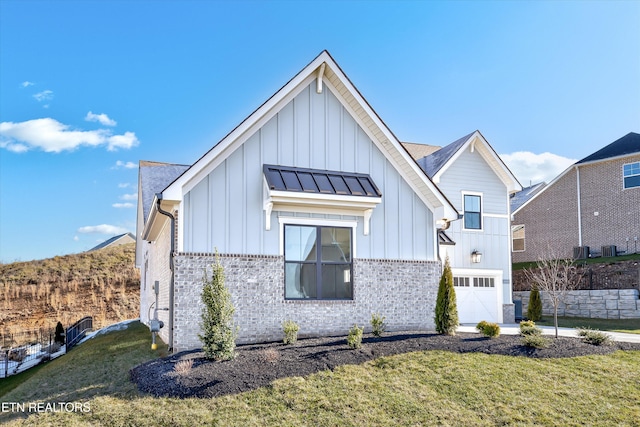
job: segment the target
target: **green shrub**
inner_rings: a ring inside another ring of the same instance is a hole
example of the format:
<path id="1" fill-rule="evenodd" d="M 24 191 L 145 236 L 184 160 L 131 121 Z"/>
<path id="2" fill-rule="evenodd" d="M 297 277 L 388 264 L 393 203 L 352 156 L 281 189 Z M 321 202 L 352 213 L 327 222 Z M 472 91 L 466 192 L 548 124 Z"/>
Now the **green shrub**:
<path id="1" fill-rule="evenodd" d="M 448 257 L 446 257 L 443 273 L 440 280 L 435 311 L 435 324 L 436 330 L 439 334 L 454 335 L 458 324 L 458 315 L 455 291 L 453 284 L 453 277 Z"/>
<path id="2" fill-rule="evenodd" d="M 520 335 L 525 336 L 532 336 L 530 335 L 538 336 L 542 335 L 542 329 L 536 326 L 534 321 L 528 320 L 529 321 L 524 321 L 520 322 Z"/>
<path id="3" fill-rule="evenodd" d="M 381 336 L 383 332 L 384 332 L 386 328 L 386 324 L 384 322 L 386 318 L 377 313 L 373 313 L 370 321 L 372 328 L 372 332 L 374 336 Z"/>
<path id="4" fill-rule="evenodd" d="M 590 344 L 598 346 L 601 345 L 607 345 L 610 343 L 611 339 L 610 335 L 598 330 L 594 330 L 589 328 L 578 328 L 578 335 L 583 338 L 583 341 Z"/>
<path id="5" fill-rule="evenodd" d="M 530 335 L 523 335 L 521 339 L 523 344 L 528 347 L 539 348 L 546 348 L 549 344 L 549 340 L 541 335 L 532 334 Z"/>
<path id="6" fill-rule="evenodd" d="M 216 260 L 213 266 L 213 273 L 210 279 L 205 269 L 203 281 L 202 300 L 204 304 L 201 317 L 202 321 L 201 325 L 203 333 L 198 335 L 203 344 L 203 350 L 207 359 L 230 360 L 235 356 L 235 342 L 237 331 L 233 324 L 233 315 L 235 310 L 231 300 L 231 296 L 225 285 L 224 269 L 221 264 L 216 250 Z"/>
<path id="7" fill-rule="evenodd" d="M 350 348 L 357 349 L 361 347 L 362 340 L 364 328 L 360 328 L 356 323 L 350 330 L 347 338 L 347 342 Z"/>
<path id="8" fill-rule="evenodd" d="M 284 338 L 283 340 L 284 344 L 293 344 L 297 342 L 299 328 L 298 324 L 291 320 L 286 320 L 288 321 L 283 322 L 283 326 Z"/>
<path id="9" fill-rule="evenodd" d="M 530 297 L 527 310 L 527 319 L 534 321 L 538 321 L 542 319 L 542 302 L 538 286 L 534 284 L 530 293 Z"/>
<path id="10" fill-rule="evenodd" d="M 483 320 L 476 325 L 476 329 L 486 337 L 492 338 L 500 336 L 500 328 L 498 324 L 489 322 Z"/>

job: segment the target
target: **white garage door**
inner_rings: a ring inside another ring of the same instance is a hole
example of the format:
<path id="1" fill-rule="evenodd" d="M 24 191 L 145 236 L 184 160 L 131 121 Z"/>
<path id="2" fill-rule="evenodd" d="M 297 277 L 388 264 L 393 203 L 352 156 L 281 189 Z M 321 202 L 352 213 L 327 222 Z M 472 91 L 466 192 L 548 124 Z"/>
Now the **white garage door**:
<path id="1" fill-rule="evenodd" d="M 456 295 L 459 320 L 460 323 L 477 323 L 483 320 L 491 322 L 502 323 L 502 311 L 501 296 L 499 290 L 500 283 L 498 277 L 484 276 L 454 276 L 454 284 Z"/>

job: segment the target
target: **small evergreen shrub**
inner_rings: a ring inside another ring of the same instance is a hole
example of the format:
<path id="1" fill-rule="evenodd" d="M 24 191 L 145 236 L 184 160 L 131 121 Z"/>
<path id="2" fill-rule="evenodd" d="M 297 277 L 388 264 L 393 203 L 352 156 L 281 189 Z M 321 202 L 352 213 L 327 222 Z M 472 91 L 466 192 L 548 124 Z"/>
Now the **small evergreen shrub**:
<path id="1" fill-rule="evenodd" d="M 611 339 L 610 335 L 598 330 L 594 330 L 589 328 L 578 328 L 578 335 L 583 338 L 583 341 L 590 344 L 598 346 L 601 345 L 607 345 L 610 343 Z"/>
<path id="2" fill-rule="evenodd" d="M 500 328 L 498 324 L 485 321 L 481 321 L 476 325 L 476 329 L 486 337 L 492 338 L 500 336 Z"/>
<path id="3" fill-rule="evenodd" d="M 55 330 L 55 335 L 54 342 L 60 344 L 60 345 L 64 345 L 65 341 L 65 330 L 61 322 L 57 322 L 57 324 Z"/>
<path id="4" fill-rule="evenodd" d="M 542 301 L 538 287 L 535 283 L 531 289 L 529 302 L 527 310 L 527 318 L 532 321 L 538 321 L 542 319 Z"/>
<path id="5" fill-rule="evenodd" d="M 299 325 L 292 320 L 288 320 L 283 323 L 283 330 L 284 336 L 283 340 L 284 344 L 293 344 L 297 342 L 298 333 L 299 329 Z"/>
<path id="6" fill-rule="evenodd" d="M 384 322 L 386 318 L 377 313 L 373 313 L 370 321 L 372 328 L 372 334 L 375 336 L 381 336 L 383 332 L 384 332 L 386 328 L 386 324 Z"/>
<path id="7" fill-rule="evenodd" d="M 360 328 L 356 323 L 350 330 L 347 339 L 347 343 L 351 349 L 357 349 L 361 347 L 362 340 L 364 328 Z"/>
<path id="8" fill-rule="evenodd" d="M 451 335 L 455 335 L 456 328 L 459 324 L 455 290 L 453 284 L 453 277 L 448 257 L 445 260 L 445 264 L 439 284 L 435 310 L 435 323 L 436 331 L 440 334 Z"/>
<path id="9" fill-rule="evenodd" d="M 230 293 L 225 285 L 224 269 L 220 262 L 219 257 L 216 250 L 216 260 L 213 266 L 213 273 L 211 278 L 204 271 L 203 288 L 201 296 L 203 304 L 201 317 L 202 321 L 201 325 L 203 333 L 198 335 L 203 345 L 203 350 L 206 358 L 220 360 L 229 360 L 235 357 L 235 341 L 237 334 L 237 330 L 233 324 L 233 316 L 235 309 L 232 303 Z"/>
<path id="10" fill-rule="evenodd" d="M 549 343 L 548 339 L 541 335 L 531 334 L 529 335 L 523 335 L 521 339 L 523 345 L 528 347 L 539 348 L 539 349 L 548 347 Z"/>
<path id="11" fill-rule="evenodd" d="M 530 321 L 524 321 L 520 322 L 520 335 L 525 336 L 535 335 L 539 336 L 542 335 L 542 329 L 536 326 L 534 321 L 528 320 Z"/>

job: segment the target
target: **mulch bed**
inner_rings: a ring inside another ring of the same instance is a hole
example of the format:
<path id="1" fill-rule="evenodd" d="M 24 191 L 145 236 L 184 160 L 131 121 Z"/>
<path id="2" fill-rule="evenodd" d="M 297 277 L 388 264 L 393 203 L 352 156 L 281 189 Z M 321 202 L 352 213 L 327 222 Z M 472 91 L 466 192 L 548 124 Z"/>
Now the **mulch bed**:
<path id="1" fill-rule="evenodd" d="M 199 397 L 206 398 L 242 392 L 266 386 L 278 378 L 304 376 L 346 364 L 358 364 L 381 357 L 414 351 L 441 350 L 462 353 L 476 352 L 480 353 L 539 358 L 556 358 L 608 354 L 618 350 L 640 350 L 640 343 L 615 342 L 605 346 L 597 346 L 585 343 L 581 339 L 561 337 L 551 340 L 548 348 L 536 349 L 523 346 L 519 336 L 505 335 L 491 339 L 485 338 L 477 334 L 462 333 L 455 336 L 445 336 L 436 334 L 403 332 L 399 333 L 387 333 L 381 338 L 365 333 L 362 348 L 355 350 L 349 348 L 344 337 L 331 337 L 302 339 L 292 346 L 279 343 L 268 343 L 237 346 L 235 359 L 228 361 L 213 361 L 206 359 L 201 351 L 181 352 L 168 357 L 147 362 L 132 369 L 130 375 L 140 391 L 156 396 L 187 397 Z M 177 373 L 174 368 L 179 361 L 191 359 L 193 364 L 187 373 Z"/>

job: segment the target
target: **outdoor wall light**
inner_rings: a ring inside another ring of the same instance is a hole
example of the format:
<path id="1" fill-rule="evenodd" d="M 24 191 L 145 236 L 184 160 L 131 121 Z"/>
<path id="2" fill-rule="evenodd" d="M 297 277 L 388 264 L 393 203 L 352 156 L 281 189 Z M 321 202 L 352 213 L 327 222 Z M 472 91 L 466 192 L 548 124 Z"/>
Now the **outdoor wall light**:
<path id="1" fill-rule="evenodd" d="M 475 250 L 471 253 L 471 257 L 472 263 L 481 263 L 482 253 L 476 250 Z"/>

